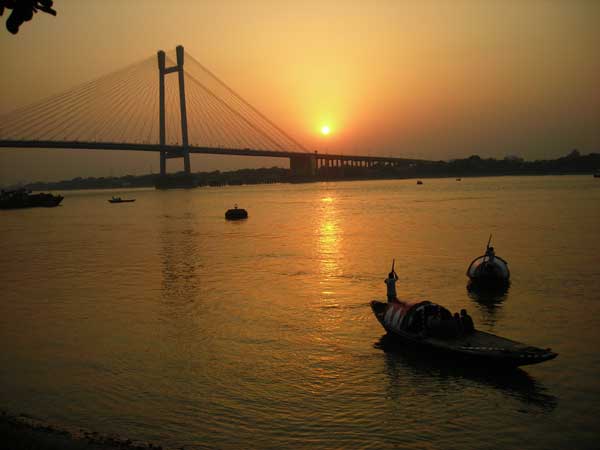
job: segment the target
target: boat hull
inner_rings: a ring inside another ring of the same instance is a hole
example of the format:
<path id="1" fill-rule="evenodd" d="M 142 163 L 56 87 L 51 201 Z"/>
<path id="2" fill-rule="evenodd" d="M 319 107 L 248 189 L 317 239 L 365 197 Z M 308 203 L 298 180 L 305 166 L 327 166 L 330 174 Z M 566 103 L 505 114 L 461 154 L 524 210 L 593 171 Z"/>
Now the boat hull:
<path id="1" fill-rule="evenodd" d="M 229 209 L 225 214 L 225 219 L 230 221 L 237 220 L 243 220 L 248 218 L 248 214 L 246 210 L 244 209 L 240 209 L 237 208 L 233 209 Z"/>
<path id="2" fill-rule="evenodd" d="M 27 194 L 6 196 L 0 200 L 0 209 L 18 209 L 38 207 L 42 207 L 49 208 L 58 206 L 64 198 L 64 196 L 41 193 L 39 194 Z"/>
<path id="3" fill-rule="evenodd" d="M 497 256 L 492 259 L 488 258 L 485 254 L 472 261 L 467 270 L 466 274 L 472 283 L 484 286 L 501 286 L 509 283 L 510 275 L 510 271 L 508 267 L 508 263 L 503 259 Z"/>
<path id="4" fill-rule="evenodd" d="M 416 334 L 402 330 L 398 325 L 401 321 L 401 313 L 395 314 L 386 314 L 389 304 L 377 301 L 371 301 L 371 307 L 377 319 L 388 334 L 396 342 L 406 345 L 414 346 L 424 351 L 423 354 L 430 356 L 432 352 L 443 354 L 459 360 L 474 363 L 506 367 L 515 367 L 536 364 L 556 358 L 558 354 L 547 349 L 536 348 L 488 333 L 476 330 L 469 334 L 448 339 L 430 337 L 425 334 Z"/>

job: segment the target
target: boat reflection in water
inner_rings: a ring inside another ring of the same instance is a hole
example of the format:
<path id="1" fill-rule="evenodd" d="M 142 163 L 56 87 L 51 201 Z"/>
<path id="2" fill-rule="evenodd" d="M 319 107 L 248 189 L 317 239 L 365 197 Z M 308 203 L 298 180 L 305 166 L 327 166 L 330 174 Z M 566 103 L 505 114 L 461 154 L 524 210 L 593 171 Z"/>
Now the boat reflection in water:
<path id="1" fill-rule="evenodd" d="M 433 358 L 414 347 L 407 345 L 400 345 L 392 335 L 386 334 L 374 343 L 374 347 L 383 351 L 386 372 L 390 379 L 390 397 L 394 399 L 403 399 L 406 395 L 405 385 L 419 385 L 430 395 L 436 396 L 443 393 L 454 396 L 457 392 L 462 397 L 475 386 L 493 388 L 503 395 L 515 399 L 544 413 L 552 412 L 558 404 L 557 397 L 549 393 L 546 387 L 520 368 L 502 368 L 476 364 L 456 364 L 456 360 L 447 355 L 440 354 Z M 453 386 L 451 392 L 447 392 L 449 386 Z"/>
<path id="2" fill-rule="evenodd" d="M 475 283 L 469 282 L 466 287 L 468 295 L 477 305 L 483 315 L 483 324 L 494 324 L 496 314 L 502 307 L 502 305 L 507 299 L 510 287 L 510 283 L 499 285 L 485 286 Z"/>

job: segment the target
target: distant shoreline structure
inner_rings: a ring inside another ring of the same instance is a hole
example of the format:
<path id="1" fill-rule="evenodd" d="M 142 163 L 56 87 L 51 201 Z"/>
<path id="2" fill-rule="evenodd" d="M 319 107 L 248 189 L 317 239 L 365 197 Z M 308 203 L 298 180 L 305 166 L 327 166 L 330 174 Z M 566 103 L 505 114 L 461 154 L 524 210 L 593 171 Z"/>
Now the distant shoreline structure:
<path id="1" fill-rule="evenodd" d="M 405 167 L 378 166 L 369 168 L 348 166 L 342 167 L 322 167 L 314 177 L 294 177 L 289 169 L 276 167 L 255 169 L 243 169 L 223 172 L 219 171 L 192 173 L 193 185 L 197 187 L 210 186 L 226 186 L 283 183 L 299 183 L 329 181 L 344 181 L 392 179 L 439 178 L 454 178 L 531 175 L 593 175 L 600 171 L 600 153 L 592 153 L 582 156 L 576 149 L 565 156 L 552 160 L 527 161 L 518 157 L 509 157 L 499 160 L 492 158 L 484 159 L 475 154 L 467 158 L 447 161 L 424 161 Z M 129 175 L 118 177 L 103 177 L 77 178 L 55 182 L 36 182 L 15 186 L 5 186 L 4 189 L 20 187 L 32 190 L 65 190 L 106 189 L 154 187 L 159 179 L 157 174 Z M 178 178 L 179 174 L 172 174 L 168 177 Z"/>

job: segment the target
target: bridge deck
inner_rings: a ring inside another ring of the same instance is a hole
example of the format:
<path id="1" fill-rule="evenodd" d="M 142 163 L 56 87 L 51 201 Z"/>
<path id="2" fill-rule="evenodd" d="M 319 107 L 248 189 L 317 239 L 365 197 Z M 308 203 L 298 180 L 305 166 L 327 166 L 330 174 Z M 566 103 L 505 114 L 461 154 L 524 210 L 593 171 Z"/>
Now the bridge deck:
<path id="1" fill-rule="evenodd" d="M 0 140 L 0 148 L 29 148 L 52 149 L 119 150 L 134 151 L 157 152 L 164 151 L 173 156 L 178 156 L 182 154 L 183 150 L 182 146 L 170 145 L 161 146 L 157 144 L 120 143 L 102 142 L 53 141 L 52 141 Z M 383 162 L 399 162 L 408 163 L 424 162 L 424 160 L 389 157 L 334 154 L 268 150 L 225 148 L 216 148 L 189 146 L 189 153 L 206 154 L 250 156 L 286 158 L 315 156 L 315 158 L 326 160 L 364 161 Z"/>

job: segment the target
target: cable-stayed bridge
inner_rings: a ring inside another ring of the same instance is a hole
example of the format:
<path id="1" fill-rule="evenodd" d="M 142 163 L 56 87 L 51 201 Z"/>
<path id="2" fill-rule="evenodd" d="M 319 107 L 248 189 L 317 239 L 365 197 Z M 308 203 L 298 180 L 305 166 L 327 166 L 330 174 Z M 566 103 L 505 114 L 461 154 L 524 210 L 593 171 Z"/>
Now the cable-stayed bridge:
<path id="1" fill-rule="evenodd" d="M 246 101 L 209 70 L 178 46 L 174 52 L 159 51 L 156 57 L 151 57 L 72 89 L 12 112 L 0 119 L 0 147 L 15 148 L 125 150 L 130 151 L 152 151 L 160 153 L 160 174 L 164 177 L 167 173 L 167 159 L 183 158 L 185 174 L 190 174 L 190 153 L 274 157 L 289 158 L 292 174 L 300 177 L 311 178 L 321 169 L 351 167 L 372 167 L 376 165 L 406 166 L 416 161 L 411 159 L 320 153 L 310 151 Z"/>

